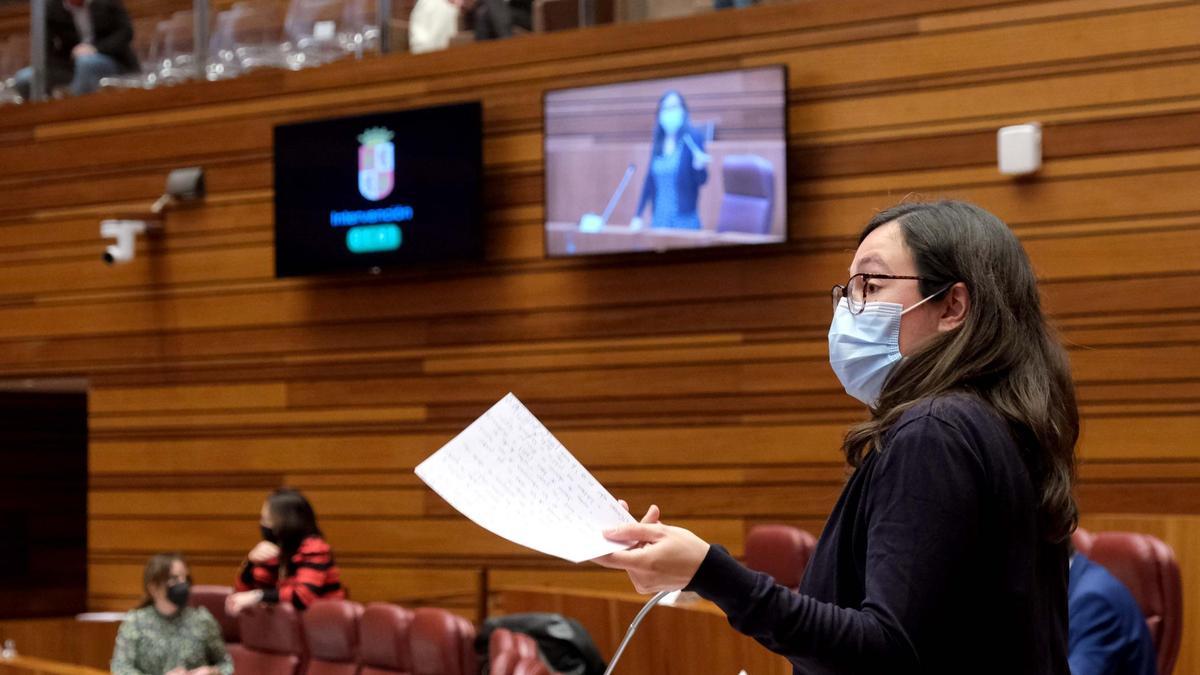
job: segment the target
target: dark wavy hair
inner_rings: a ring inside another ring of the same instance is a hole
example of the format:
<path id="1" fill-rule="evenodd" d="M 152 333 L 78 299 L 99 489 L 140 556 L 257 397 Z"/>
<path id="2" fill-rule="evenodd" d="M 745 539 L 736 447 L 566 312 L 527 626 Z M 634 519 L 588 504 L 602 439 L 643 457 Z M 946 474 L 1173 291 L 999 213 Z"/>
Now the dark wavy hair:
<path id="1" fill-rule="evenodd" d="M 1043 315 L 1034 270 L 1019 240 L 1000 219 L 980 207 L 960 201 L 907 202 L 878 213 L 861 232 L 860 242 L 878 227 L 898 220 L 905 244 L 915 262 L 922 296 L 944 297 L 955 281 L 964 283 L 971 297 L 967 316 L 958 328 L 936 336 L 897 364 L 888 377 L 869 420 L 849 428 L 842 446 L 850 465 L 857 467 L 867 453 L 881 447 L 882 437 L 904 412 L 924 400 L 949 392 L 966 392 L 982 399 L 1006 419 L 1040 498 L 1038 527 L 1044 539 L 1057 542 L 1069 538 L 1077 523 L 1078 513 L 1072 490 L 1076 469 L 1074 449 L 1080 431 L 1076 397 L 1065 350 Z"/>
<path id="2" fill-rule="evenodd" d="M 309 502 L 299 490 L 283 487 L 272 492 L 267 499 L 267 507 L 275 523 L 273 530 L 278 539 L 278 544 L 281 550 L 280 562 L 289 572 L 293 572 L 291 560 L 304 540 L 311 536 L 324 536 L 317 524 L 317 520 L 314 510 Z"/>

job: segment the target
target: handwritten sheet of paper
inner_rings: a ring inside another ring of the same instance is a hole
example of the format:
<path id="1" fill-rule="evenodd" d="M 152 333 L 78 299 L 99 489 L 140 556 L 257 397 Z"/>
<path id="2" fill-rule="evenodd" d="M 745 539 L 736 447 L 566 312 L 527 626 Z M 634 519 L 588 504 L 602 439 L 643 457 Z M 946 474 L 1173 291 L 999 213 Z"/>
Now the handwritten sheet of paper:
<path id="1" fill-rule="evenodd" d="M 603 529 L 636 521 L 511 392 L 429 458 L 416 467 L 416 474 L 453 507 L 480 526 L 514 543 L 577 563 L 628 547 L 603 538 Z"/>

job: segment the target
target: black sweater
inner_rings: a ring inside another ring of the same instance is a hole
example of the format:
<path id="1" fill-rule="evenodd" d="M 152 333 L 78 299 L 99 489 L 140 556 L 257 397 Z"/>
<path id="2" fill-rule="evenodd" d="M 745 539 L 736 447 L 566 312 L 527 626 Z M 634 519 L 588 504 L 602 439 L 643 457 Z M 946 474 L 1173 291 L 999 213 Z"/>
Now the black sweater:
<path id="1" fill-rule="evenodd" d="M 1065 544 L 1048 544 L 1038 536 L 1037 521 L 1038 498 L 1018 447 L 1004 420 L 981 400 L 968 395 L 951 395 L 923 402 L 906 412 L 884 436 L 883 449 L 869 454 L 849 480 L 823 532 L 798 593 L 777 585 L 769 576 L 740 566 L 724 549 L 713 545 L 689 587 L 725 610 L 732 626 L 786 657 L 805 675 L 832 673 L 962 673 L 1008 675 L 1067 675 L 1067 553 Z"/>

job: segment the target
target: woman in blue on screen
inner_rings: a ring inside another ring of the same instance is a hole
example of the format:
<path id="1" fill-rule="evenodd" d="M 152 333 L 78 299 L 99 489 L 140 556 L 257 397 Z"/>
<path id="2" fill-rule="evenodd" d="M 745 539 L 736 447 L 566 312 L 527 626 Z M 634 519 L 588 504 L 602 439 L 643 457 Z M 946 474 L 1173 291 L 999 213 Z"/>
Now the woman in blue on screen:
<path id="1" fill-rule="evenodd" d="M 649 167 L 631 227 L 636 230 L 643 226 L 642 214 L 648 203 L 652 203 L 651 224 L 653 228 L 701 229 L 701 223 L 696 210 L 699 189 L 708 179 L 707 167 L 712 157 L 704 151 L 705 136 L 690 125 L 688 110 L 682 95 L 670 89 L 659 99 Z"/>

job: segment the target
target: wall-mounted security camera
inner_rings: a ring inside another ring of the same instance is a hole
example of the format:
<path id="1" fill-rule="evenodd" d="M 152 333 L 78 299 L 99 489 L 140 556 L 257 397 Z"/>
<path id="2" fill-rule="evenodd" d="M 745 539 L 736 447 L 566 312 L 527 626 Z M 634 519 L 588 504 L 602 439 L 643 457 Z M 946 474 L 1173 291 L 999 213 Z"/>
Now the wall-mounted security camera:
<path id="1" fill-rule="evenodd" d="M 106 220 L 101 222 L 100 233 L 102 237 L 116 240 L 115 244 L 107 246 L 102 256 L 105 263 L 109 265 L 122 264 L 132 261 L 135 255 L 136 236 L 146 233 L 147 227 L 147 222 L 138 220 Z"/>
<path id="2" fill-rule="evenodd" d="M 151 209 L 153 213 L 158 214 L 170 203 L 197 201 L 205 197 L 205 175 L 202 167 L 189 167 L 170 171 L 167 179 L 165 192 L 155 203 Z"/>
<path id="3" fill-rule="evenodd" d="M 162 221 L 156 218 L 169 204 L 202 200 L 205 195 L 205 179 L 203 167 L 189 167 L 171 171 L 167 177 L 165 193 L 151 206 L 151 213 L 155 216 L 149 220 L 119 219 L 105 220 L 101 222 L 100 231 L 102 237 L 115 240 L 114 244 L 107 246 L 102 256 L 103 261 L 109 265 L 123 264 L 132 261 L 135 255 L 137 237 L 150 231 L 161 229 Z"/>

